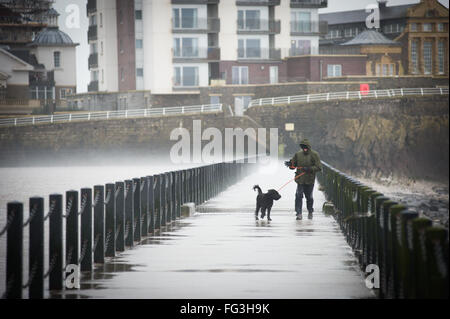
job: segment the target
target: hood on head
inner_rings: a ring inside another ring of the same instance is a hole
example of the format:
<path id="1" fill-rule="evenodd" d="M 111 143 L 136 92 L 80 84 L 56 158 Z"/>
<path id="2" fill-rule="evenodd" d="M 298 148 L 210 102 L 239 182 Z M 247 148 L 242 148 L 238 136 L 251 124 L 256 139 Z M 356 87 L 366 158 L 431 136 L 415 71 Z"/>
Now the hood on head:
<path id="1" fill-rule="evenodd" d="M 306 145 L 309 150 L 311 150 L 311 145 L 308 139 L 303 139 L 300 143 L 300 147 L 304 148 L 301 146 Z"/>

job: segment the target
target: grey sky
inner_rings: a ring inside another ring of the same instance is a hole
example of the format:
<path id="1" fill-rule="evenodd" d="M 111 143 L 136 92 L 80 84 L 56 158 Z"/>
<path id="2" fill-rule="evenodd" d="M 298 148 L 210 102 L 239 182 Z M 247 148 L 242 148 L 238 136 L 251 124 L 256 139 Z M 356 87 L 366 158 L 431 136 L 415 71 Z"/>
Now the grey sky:
<path id="1" fill-rule="evenodd" d="M 86 0 L 56 0 L 54 6 L 55 9 L 60 13 L 59 24 L 61 30 L 69 34 L 74 42 L 81 44 L 77 48 L 77 89 L 78 93 L 85 92 L 87 91 L 87 86 L 90 80 L 88 65 L 89 46 L 87 40 L 87 34 L 88 20 L 86 16 Z M 328 0 L 328 8 L 318 11 L 321 13 L 352 10 L 361 9 L 365 8 L 369 4 L 376 3 L 376 0 Z M 71 5 L 76 5 L 79 11 L 80 27 L 71 27 L 66 21 L 70 13 Z M 421 0 L 388 0 L 388 6 L 415 3 L 419 3 Z M 444 6 L 449 7 L 449 0 L 439 0 Z M 234 1 L 232 0 L 221 0 L 224 1 Z"/>

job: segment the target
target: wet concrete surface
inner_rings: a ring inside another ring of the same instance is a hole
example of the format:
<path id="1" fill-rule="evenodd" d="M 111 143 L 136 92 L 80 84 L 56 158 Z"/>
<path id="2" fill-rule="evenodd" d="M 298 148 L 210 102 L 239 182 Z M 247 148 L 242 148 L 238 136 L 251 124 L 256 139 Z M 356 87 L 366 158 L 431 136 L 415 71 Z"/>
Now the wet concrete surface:
<path id="1" fill-rule="evenodd" d="M 301 221 L 295 220 L 294 208 L 295 183 L 291 183 L 281 191 L 282 198 L 274 204 L 271 223 L 266 220 L 255 221 L 254 214 L 256 194 L 251 187 L 258 183 L 265 192 L 269 188 L 277 188 L 293 177 L 291 171 L 280 170 L 269 173 L 260 172 L 253 174 L 198 208 L 194 216 L 176 221 L 159 233 L 145 239 L 135 248 L 125 251 L 105 265 L 99 266 L 93 274 L 83 276 L 80 289 L 50 295 L 54 298 L 171 298 L 192 299 L 196 298 L 219 299 L 248 298 L 252 299 L 343 298 L 373 298 L 374 294 L 364 285 L 364 274 L 360 271 L 355 258 L 333 218 L 322 214 L 321 209 L 325 196 L 315 187 L 315 211 L 313 219 L 307 219 L 307 212 Z"/>

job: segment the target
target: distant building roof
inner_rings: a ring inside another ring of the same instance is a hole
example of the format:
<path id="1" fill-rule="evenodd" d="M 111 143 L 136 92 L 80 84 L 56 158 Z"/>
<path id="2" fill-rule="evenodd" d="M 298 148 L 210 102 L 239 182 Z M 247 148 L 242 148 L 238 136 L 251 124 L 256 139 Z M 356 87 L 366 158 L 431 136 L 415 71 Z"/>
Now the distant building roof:
<path id="1" fill-rule="evenodd" d="M 358 10 L 348 11 L 328 13 L 319 15 L 321 21 L 327 21 L 329 25 L 341 24 L 356 23 L 362 23 L 366 21 L 368 14 L 365 9 Z M 407 9 L 408 9 L 418 4 L 414 3 L 414 4 L 401 5 L 397 6 L 387 6 L 380 9 L 380 18 L 383 20 L 405 18 L 407 13 Z"/>
<path id="2" fill-rule="evenodd" d="M 69 35 L 55 27 L 47 27 L 37 35 L 33 41 L 29 46 L 75 46 L 78 45 L 73 42 Z"/>
<path id="3" fill-rule="evenodd" d="M 399 43 L 389 39 L 379 32 L 374 30 L 366 30 L 361 33 L 357 35 L 351 40 L 347 42 L 340 44 L 341 45 L 400 45 Z"/>

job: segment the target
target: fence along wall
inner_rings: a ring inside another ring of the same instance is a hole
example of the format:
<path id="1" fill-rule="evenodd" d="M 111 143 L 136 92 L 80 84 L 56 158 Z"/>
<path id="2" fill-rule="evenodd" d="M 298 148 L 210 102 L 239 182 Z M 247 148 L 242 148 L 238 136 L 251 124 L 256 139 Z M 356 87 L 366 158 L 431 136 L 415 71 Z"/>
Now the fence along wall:
<path id="1" fill-rule="evenodd" d="M 215 196 L 247 175 L 255 168 L 257 164 L 233 161 L 131 179 L 83 189 L 79 192 L 74 190 L 67 191 L 64 199 L 62 194 L 49 195 L 49 212 L 44 215 L 44 197 L 30 197 L 30 218 L 24 223 L 23 203 L 10 201 L 7 206 L 7 224 L 0 232 L 0 236 L 7 235 L 6 280 L 6 290 L 2 296 L 6 298 L 22 298 L 22 290 L 27 287 L 30 298 L 44 298 L 44 282 L 48 280 L 50 290 L 62 290 L 65 286 L 65 274 L 67 265 L 77 265 L 82 272 L 93 272 L 94 263 L 105 263 L 105 257 L 113 257 L 119 252 L 138 244 L 142 239 L 159 231 L 181 217 L 181 204 L 191 202 L 200 204 Z M 24 259 L 23 234 L 25 226 L 29 228 L 30 237 L 29 256 L 29 278 L 23 278 L 23 265 Z M 49 220 L 49 245 L 48 249 L 49 269 L 44 272 L 44 223 Z M 66 236 L 63 240 L 63 226 Z"/>
<path id="2" fill-rule="evenodd" d="M 318 179 L 326 194 L 327 199 L 333 202 L 335 209 L 325 204 L 324 210 L 332 213 L 343 231 L 349 244 L 355 252 L 364 271 L 369 264 L 378 265 L 380 270 L 380 281 L 379 298 L 448 298 L 448 230 L 438 227 L 433 227 L 430 219 L 419 217 L 418 213 L 409 210 L 404 206 L 391 200 L 380 193 L 364 185 L 327 164 L 323 162 L 323 171 L 318 175 Z"/>

